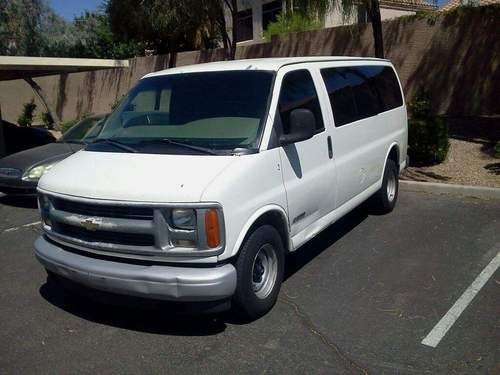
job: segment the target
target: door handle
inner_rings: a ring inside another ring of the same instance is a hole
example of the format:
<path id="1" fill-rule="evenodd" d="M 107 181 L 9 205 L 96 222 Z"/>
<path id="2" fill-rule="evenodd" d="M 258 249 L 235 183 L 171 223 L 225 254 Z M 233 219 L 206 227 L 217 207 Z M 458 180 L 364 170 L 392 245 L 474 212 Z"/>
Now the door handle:
<path id="1" fill-rule="evenodd" d="M 328 150 L 329 158 L 332 159 L 333 157 L 333 152 L 331 136 L 328 136 L 327 138 Z"/>

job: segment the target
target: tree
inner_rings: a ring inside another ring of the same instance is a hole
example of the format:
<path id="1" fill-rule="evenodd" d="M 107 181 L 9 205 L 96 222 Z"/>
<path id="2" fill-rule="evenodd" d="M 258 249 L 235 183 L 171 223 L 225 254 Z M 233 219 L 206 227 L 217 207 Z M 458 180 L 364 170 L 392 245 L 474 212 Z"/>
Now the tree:
<path id="1" fill-rule="evenodd" d="M 168 66 L 171 67 L 175 65 L 177 51 L 196 49 L 209 39 L 204 34 L 206 30 L 207 14 L 205 0 L 144 0 L 140 2 L 133 0 L 109 0 L 106 7 L 106 11 L 109 17 L 112 32 L 120 37 L 121 41 L 133 40 L 137 43 L 143 43 L 146 48 L 157 54 L 166 53 L 170 54 Z"/>
<path id="2" fill-rule="evenodd" d="M 323 18 L 328 11 L 335 10 L 339 10 L 343 14 L 344 18 L 351 17 L 358 6 L 366 9 L 368 18 L 371 23 L 375 49 L 375 56 L 379 58 L 384 58 L 384 53 L 382 29 L 379 0 L 293 0 L 285 0 L 285 12 L 292 12 L 297 11 L 309 17 Z"/>
<path id="3" fill-rule="evenodd" d="M 43 44 L 40 30 L 43 14 L 47 12 L 47 8 L 41 0 L 0 0 L 0 54 L 5 55 L 17 55 L 36 56 L 40 54 Z"/>

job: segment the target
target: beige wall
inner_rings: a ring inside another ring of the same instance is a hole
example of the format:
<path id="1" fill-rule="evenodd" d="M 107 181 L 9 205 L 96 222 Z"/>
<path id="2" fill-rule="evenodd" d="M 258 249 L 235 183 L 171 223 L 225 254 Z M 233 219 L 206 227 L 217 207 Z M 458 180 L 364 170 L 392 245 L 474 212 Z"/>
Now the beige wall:
<path id="1" fill-rule="evenodd" d="M 388 8 L 382 7 L 380 8 L 381 18 L 383 20 L 387 20 L 392 19 L 403 16 L 412 15 L 416 14 L 416 12 L 415 11 L 411 11 L 400 9 Z"/>
<path id="2" fill-rule="evenodd" d="M 499 9 L 493 14 L 483 6 L 469 10 L 467 14 L 441 14 L 434 23 L 424 19 L 399 18 L 391 21 L 383 22 L 384 43 L 387 57 L 392 61 L 398 71 L 408 100 L 421 85 L 429 90 L 433 99 L 434 109 L 439 113 L 459 116 L 500 115 L 498 100 L 500 89 L 500 30 L 498 26 Z M 129 69 L 117 69 L 35 79 L 47 94 L 48 99 L 57 109 L 62 119 L 66 120 L 81 116 L 85 113 L 109 111 L 113 103 L 119 98 L 144 74 L 165 68 L 168 56 L 152 56 L 131 59 Z M 276 38 L 270 43 L 255 44 L 238 48 L 237 58 L 326 55 L 369 56 L 373 54 L 372 30 L 370 25 L 339 27 L 294 34 Z M 3 118 L 8 121 L 16 121 L 24 103 L 30 100 L 33 96 L 27 84 L 22 81 L 0 82 L 0 100 Z M 223 56 L 222 50 L 180 53 L 177 60 L 178 65 L 220 60 Z"/>

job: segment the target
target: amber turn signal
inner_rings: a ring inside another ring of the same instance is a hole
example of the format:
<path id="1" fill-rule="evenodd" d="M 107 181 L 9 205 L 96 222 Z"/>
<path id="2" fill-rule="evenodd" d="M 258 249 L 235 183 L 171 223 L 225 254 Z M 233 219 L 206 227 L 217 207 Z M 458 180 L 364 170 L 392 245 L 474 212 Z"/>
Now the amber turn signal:
<path id="1" fill-rule="evenodd" d="M 210 248 L 217 248 L 220 244 L 220 230 L 218 214 L 216 209 L 208 209 L 205 214 L 205 231 L 206 235 L 207 243 Z"/>

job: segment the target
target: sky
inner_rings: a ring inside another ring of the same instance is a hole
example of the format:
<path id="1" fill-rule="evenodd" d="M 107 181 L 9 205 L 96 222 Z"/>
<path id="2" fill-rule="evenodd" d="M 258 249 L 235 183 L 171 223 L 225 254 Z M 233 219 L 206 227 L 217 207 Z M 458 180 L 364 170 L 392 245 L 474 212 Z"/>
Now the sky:
<path id="1" fill-rule="evenodd" d="M 57 14 L 69 21 L 73 20 L 75 16 L 79 16 L 86 10 L 92 11 L 96 10 L 103 1 L 104 0 L 48 0 L 49 4 Z"/>
<path id="2" fill-rule="evenodd" d="M 79 16 L 86 10 L 92 11 L 96 10 L 103 1 L 104 0 L 48 0 L 48 2 L 57 14 L 69 21 L 73 20 L 75 16 Z M 445 4 L 449 0 L 438 0 L 438 5 L 441 6 Z"/>

